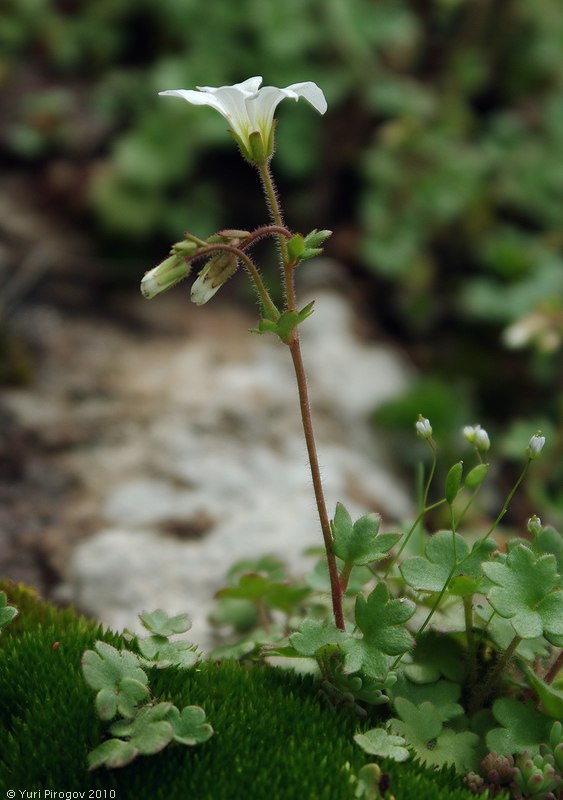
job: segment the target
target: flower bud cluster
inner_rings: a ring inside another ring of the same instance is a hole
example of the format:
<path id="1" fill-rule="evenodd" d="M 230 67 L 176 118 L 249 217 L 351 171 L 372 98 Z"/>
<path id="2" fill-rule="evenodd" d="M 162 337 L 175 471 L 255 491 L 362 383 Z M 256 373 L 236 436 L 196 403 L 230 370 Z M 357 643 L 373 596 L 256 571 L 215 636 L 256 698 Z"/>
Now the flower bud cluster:
<path id="1" fill-rule="evenodd" d="M 481 427 L 482 426 L 478 424 L 474 426 L 465 426 L 463 430 L 463 435 L 468 442 L 474 445 L 479 452 L 485 452 L 489 450 L 490 446 L 490 439 L 486 430 Z"/>

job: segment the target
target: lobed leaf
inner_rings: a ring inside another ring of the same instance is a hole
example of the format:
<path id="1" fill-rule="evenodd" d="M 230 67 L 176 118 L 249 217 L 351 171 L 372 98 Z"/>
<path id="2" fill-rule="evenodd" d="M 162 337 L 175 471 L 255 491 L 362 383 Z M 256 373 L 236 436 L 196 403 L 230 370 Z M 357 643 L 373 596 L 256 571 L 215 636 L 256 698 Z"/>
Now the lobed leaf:
<path id="1" fill-rule="evenodd" d="M 524 639 L 537 637 L 544 634 L 548 640 L 557 645 L 563 644 L 563 593 L 558 591 L 559 579 L 556 569 L 556 560 L 554 555 L 537 556 L 527 547 L 521 544 L 511 550 L 504 562 L 492 562 L 482 566 L 486 575 L 495 585 L 488 593 L 487 598 L 490 604 L 500 616 L 509 619 L 517 635 Z"/>
<path id="2" fill-rule="evenodd" d="M 405 746 L 407 741 L 403 738 L 389 733 L 383 728 L 376 728 L 354 736 L 354 740 L 365 752 L 385 758 L 387 757 L 399 762 L 407 761 L 410 755 L 408 750 Z"/>
<path id="3" fill-rule="evenodd" d="M 144 657 L 150 661 L 153 661 L 155 667 L 162 668 L 173 666 L 184 669 L 190 668 L 198 661 L 199 657 L 196 647 L 192 643 L 184 641 L 176 641 L 170 642 L 167 638 L 157 635 L 138 639 L 138 647 Z"/>
<path id="4" fill-rule="evenodd" d="M 2 591 L 0 594 L 0 629 L 14 619 L 18 613 L 18 610 L 14 607 L 7 605 L 7 597 L 6 593 Z"/>
<path id="5" fill-rule="evenodd" d="M 146 706 L 140 709 L 134 718 L 130 720 L 119 720 L 110 727 L 110 731 L 113 736 L 129 739 L 129 743 L 142 755 L 152 755 L 163 749 L 172 739 L 174 735 L 174 728 L 168 720 L 168 716 L 174 707 L 170 702 L 161 702 L 154 706 Z"/>
<path id="6" fill-rule="evenodd" d="M 381 521 L 380 515 L 374 513 L 363 516 L 353 523 L 348 512 L 342 503 L 337 503 L 334 519 L 331 524 L 333 535 L 333 550 L 336 556 L 343 560 L 347 564 L 362 566 L 382 559 L 401 537 L 399 533 L 378 534 Z"/>
<path id="7" fill-rule="evenodd" d="M 128 651 L 118 651 L 112 646 L 99 640 L 95 645 L 95 651 L 89 650 L 84 653 L 82 660 L 82 669 L 85 680 L 92 688 L 97 689 L 96 706 L 101 719 L 111 719 L 118 711 L 124 716 L 133 716 L 138 703 L 149 695 L 147 687 L 148 679 L 146 674 L 140 666 L 139 658 L 134 654 Z"/>
<path id="8" fill-rule="evenodd" d="M 486 736 L 486 743 L 489 750 L 494 751 L 502 755 L 511 755 L 528 749 L 532 755 L 539 753 L 539 744 L 549 741 L 549 732 L 551 725 L 551 720 L 543 715 L 532 704 L 524 704 L 513 698 L 500 698 L 495 701 L 492 710 L 495 718 L 503 727 L 491 729 Z"/>
<path id="9" fill-rule="evenodd" d="M 191 627 L 191 621 L 188 615 L 184 614 L 169 616 L 167 612 L 162 609 L 157 609 L 152 612 L 143 611 L 139 616 L 142 625 L 150 632 L 156 635 L 166 637 L 175 634 L 180 634 L 188 631 Z"/>
<path id="10" fill-rule="evenodd" d="M 403 598 L 390 600 L 388 590 L 384 583 L 380 583 L 366 599 L 362 594 L 358 595 L 355 608 L 356 624 L 363 634 L 362 638 L 350 638 L 342 642 L 341 648 L 345 655 L 345 672 L 352 673 L 363 671 L 370 677 L 383 680 L 388 670 L 388 656 L 395 656 L 406 652 L 412 647 L 413 639 L 409 633 L 403 626 L 415 612 L 416 605 L 411 601 Z"/>
<path id="11" fill-rule="evenodd" d="M 104 765 L 109 768 L 121 768 L 132 762 L 139 753 L 133 744 L 119 739 L 110 739 L 105 741 L 88 754 L 88 765 L 90 771 Z"/>
<path id="12" fill-rule="evenodd" d="M 340 630 L 333 623 L 324 624 L 318 621 L 310 619 L 306 619 L 300 625 L 298 631 L 292 634 L 289 638 L 291 644 L 300 655 L 307 656 L 313 656 L 320 650 L 329 645 L 336 645 L 342 642 L 348 635 Z"/>
<path id="13" fill-rule="evenodd" d="M 202 743 L 210 739 L 214 732 L 212 727 L 206 720 L 205 710 L 198 706 L 187 706 L 183 708 L 181 713 L 174 705 L 168 715 L 168 719 L 172 725 L 174 740 L 182 744 L 190 746 Z"/>
<path id="14" fill-rule="evenodd" d="M 441 715 L 431 702 L 423 702 L 419 707 L 407 700 L 399 697 L 395 701 L 395 707 L 401 719 L 392 718 L 389 724 L 392 731 L 404 737 L 422 763 L 439 767 L 452 764 L 460 774 L 476 767 L 478 762 L 477 747 L 480 739 L 475 733 L 468 731 L 457 732 L 448 728 L 444 729 Z"/>
<path id="15" fill-rule="evenodd" d="M 491 541 L 479 542 L 470 550 L 468 544 L 459 534 L 455 534 L 456 547 L 454 554 L 453 536 L 451 531 L 439 531 L 431 536 L 425 548 L 425 557 L 414 557 L 406 559 L 400 567 L 401 574 L 409 585 L 418 590 L 436 592 L 441 591 L 448 580 L 457 558 L 458 565 L 453 576 L 462 575 L 477 581 L 481 581 L 483 572 L 480 564 L 487 559 L 489 552 L 496 546 Z"/>

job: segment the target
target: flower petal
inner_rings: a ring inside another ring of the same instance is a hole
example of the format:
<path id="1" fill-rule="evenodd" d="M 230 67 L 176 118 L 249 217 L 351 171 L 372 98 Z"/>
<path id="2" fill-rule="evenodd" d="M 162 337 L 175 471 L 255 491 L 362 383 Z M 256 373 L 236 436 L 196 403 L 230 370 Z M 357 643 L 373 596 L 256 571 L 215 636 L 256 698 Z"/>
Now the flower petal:
<path id="1" fill-rule="evenodd" d="M 198 91 L 214 93 L 225 88 L 232 88 L 244 92 L 255 93 L 259 88 L 262 81 L 262 76 L 254 76 L 240 83 L 231 86 L 213 87 L 205 87 L 197 86 Z"/>
<path id="2" fill-rule="evenodd" d="M 285 89 L 286 92 L 292 91 L 299 97 L 304 97 L 320 114 L 324 114 L 327 109 L 327 102 L 324 93 L 316 83 L 310 81 L 292 84 Z"/>

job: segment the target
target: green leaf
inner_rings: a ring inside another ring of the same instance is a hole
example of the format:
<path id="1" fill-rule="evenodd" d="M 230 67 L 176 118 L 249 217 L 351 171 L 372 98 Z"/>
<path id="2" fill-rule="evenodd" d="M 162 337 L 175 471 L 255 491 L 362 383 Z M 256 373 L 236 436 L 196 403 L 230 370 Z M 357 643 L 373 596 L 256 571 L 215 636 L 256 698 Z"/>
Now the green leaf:
<path id="1" fill-rule="evenodd" d="M 262 575 L 253 573 L 241 576 L 238 586 L 226 587 L 218 591 L 215 596 L 218 598 L 226 598 L 244 600 L 249 600 L 253 602 L 261 600 L 267 593 L 270 589 L 272 585 L 269 580 Z"/>
<path id="2" fill-rule="evenodd" d="M 465 673 L 464 650 L 459 642 L 446 634 L 430 631 L 419 638 L 412 656 L 413 664 L 405 664 L 404 671 L 410 680 L 419 684 L 433 683 L 443 676 L 453 681 L 462 681 Z"/>
<path id="3" fill-rule="evenodd" d="M 439 531 L 431 536 L 425 549 L 425 556 L 406 559 L 401 566 L 400 570 L 405 580 L 409 585 L 418 590 L 436 592 L 441 591 L 446 583 L 454 565 L 456 554 L 458 565 L 453 575 L 465 575 L 477 581 L 481 580 L 482 574 L 481 562 L 487 558 L 489 551 L 495 547 L 494 543 L 490 541 L 477 543 L 470 552 L 469 547 L 465 541 L 459 534 L 455 534 L 456 550 L 454 555 L 453 538 L 451 531 Z"/>
<path id="4" fill-rule="evenodd" d="M 95 651 L 89 650 L 84 653 L 82 660 L 82 668 L 85 680 L 92 688 L 100 690 L 95 702 L 101 719 L 111 719 L 117 711 L 125 717 L 133 716 L 138 703 L 148 696 L 147 684 L 148 680 L 146 673 L 141 669 L 139 659 L 136 655 L 126 650 L 120 652 L 110 645 L 104 642 L 98 641 L 95 645 Z"/>
<path id="5" fill-rule="evenodd" d="M 266 555 L 256 559 L 244 559 L 234 563 L 229 569 L 227 573 L 228 582 L 233 584 L 237 583 L 242 575 L 253 573 L 261 573 L 271 581 L 284 581 L 287 577 L 287 571 L 284 562 L 277 557 L 272 555 Z"/>
<path id="6" fill-rule="evenodd" d="M 479 738 L 476 734 L 468 731 L 458 732 L 448 728 L 444 729 L 440 714 L 431 702 L 424 702 L 418 707 L 404 698 L 395 699 L 395 707 L 401 719 L 391 719 L 389 725 L 392 731 L 405 738 L 409 745 L 423 764 L 437 766 L 453 765 L 459 773 L 475 768 L 478 762 L 477 749 Z"/>
<path id="7" fill-rule="evenodd" d="M 160 608 L 152 612 L 145 611 L 140 614 L 139 618 L 143 626 L 150 632 L 156 635 L 166 637 L 175 634 L 180 634 L 188 631 L 191 627 L 191 622 L 189 616 L 185 614 L 180 614 L 172 617 L 167 614 L 168 613 Z"/>
<path id="8" fill-rule="evenodd" d="M 555 555 L 557 562 L 557 570 L 560 576 L 563 574 L 563 538 L 559 532 L 554 528 L 550 526 L 545 526 L 538 536 L 536 542 L 538 549 L 541 553 Z"/>
<path id="9" fill-rule="evenodd" d="M 494 612 L 491 620 L 491 610 L 489 606 L 485 607 L 478 604 L 475 607 L 476 615 L 486 623 L 486 633 L 489 639 L 493 641 L 501 650 L 506 650 L 510 644 L 514 637 L 514 629 L 508 619 L 505 619 Z M 516 649 L 515 654 L 528 662 L 533 662 L 537 657 L 544 658 L 549 655 L 549 647 L 547 641 L 543 636 L 527 639 L 523 639 Z"/>
<path id="10" fill-rule="evenodd" d="M 146 706 L 140 709 L 134 718 L 130 720 L 121 720 L 113 724 L 110 728 L 111 735 L 122 738 L 129 738 L 130 742 L 141 755 L 152 755 L 163 749 L 172 739 L 174 735 L 173 725 L 167 720 L 174 706 L 168 702 L 163 702 L 153 706 Z"/>
<path id="11" fill-rule="evenodd" d="M 416 706 L 420 706 L 424 702 L 431 702 L 442 722 L 462 716 L 464 712 L 462 706 L 458 703 L 461 693 L 461 683 L 444 680 L 440 680 L 434 683 L 415 684 L 403 674 L 399 674 L 393 693 L 394 698 L 404 698 Z"/>
<path id="12" fill-rule="evenodd" d="M 15 607 L 7 606 L 7 597 L 6 593 L 2 591 L 0 594 L 0 629 L 14 619 L 18 613 L 18 611 Z"/>
<path id="13" fill-rule="evenodd" d="M 181 713 L 174 705 L 167 716 L 172 725 L 174 740 L 182 744 L 191 746 L 202 743 L 210 739 L 214 732 L 212 727 L 206 720 L 206 716 L 204 710 L 198 706 L 187 706 L 183 708 Z"/>
<path id="14" fill-rule="evenodd" d="M 557 720 L 563 719 L 563 692 L 559 690 L 552 685 L 544 682 L 526 665 L 522 664 L 522 668 L 525 673 L 529 683 L 538 695 L 545 711 L 547 715 Z"/>
<path id="15" fill-rule="evenodd" d="M 343 504 L 337 503 L 334 519 L 331 524 L 333 535 L 333 550 L 336 556 L 342 559 L 348 565 L 352 564 L 363 566 L 383 558 L 392 547 L 402 537 L 399 533 L 382 534 L 378 535 L 381 519 L 380 515 L 374 513 L 363 516 L 353 523 L 349 514 Z"/>
<path id="16" fill-rule="evenodd" d="M 554 555 L 544 555 L 537 558 L 527 546 L 519 545 L 511 550 L 504 562 L 493 562 L 483 565 L 483 570 L 488 578 L 496 585 L 488 591 L 487 598 L 491 606 L 503 617 L 509 619 L 516 633 L 523 638 L 533 638 L 544 634 L 548 640 L 555 644 L 563 639 L 563 592 L 558 591 L 559 579 L 556 570 L 556 560 Z"/>
<path id="17" fill-rule="evenodd" d="M 463 462 L 460 461 L 451 467 L 446 477 L 445 486 L 445 495 L 447 503 L 451 505 L 454 501 L 460 491 L 463 469 Z"/>
<path id="18" fill-rule="evenodd" d="M 142 638 L 138 640 L 138 646 L 141 653 L 147 660 L 155 662 L 154 666 L 161 668 L 172 666 L 185 669 L 192 667 L 198 661 L 199 657 L 196 647 L 192 643 L 183 641 L 176 641 L 170 642 L 166 637 L 160 636 L 152 636 L 150 637 Z"/>
<path id="19" fill-rule="evenodd" d="M 313 656 L 320 650 L 329 645 L 336 645 L 342 642 L 348 636 L 344 632 L 340 630 L 332 623 L 324 624 L 315 620 L 307 619 L 300 624 L 298 631 L 292 634 L 289 638 L 291 644 L 300 655 L 307 656 Z"/>
<path id="20" fill-rule="evenodd" d="M 409 757 L 409 752 L 405 746 L 406 742 L 404 738 L 389 733 L 383 728 L 376 728 L 354 736 L 354 740 L 365 752 L 385 758 L 387 757 L 399 762 L 407 761 Z"/>
<path id="21" fill-rule="evenodd" d="M 138 754 L 136 747 L 129 742 L 118 739 L 110 739 L 105 741 L 88 754 L 88 762 L 89 770 L 93 770 L 104 765 L 109 768 L 121 768 L 132 762 Z"/>
<path id="22" fill-rule="evenodd" d="M 274 333 L 286 344 L 290 343 L 294 329 L 298 325 L 313 313 L 313 309 L 314 301 L 312 301 L 300 311 L 287 311 L 281 314 L 277 321 L 266 319 L 260 319 L 257 329 L 251 329 L 251 332 L 262 334 L 267 333 Z"/>
<path id="23" fill-rule="evenodd" d="M 266 604 L 271 608 L 276 609 L 288 614 L 295 610 L 302 602 L 307 597 L 311 595 L 311 590 L 307 587 L 291 585 L 290 583 L 272 583 L 265 597 Z"/>
<path id="24" fill-rule="evenodd" d="M 512 755 L 528 749 L 532 755 L 538 754 L 540 743 L 548 741 L 551 724 L 551 720 L 542 714 L 531 704 L 524 704 L 513 698 L 500 698 L 495 701 L 492 710 L 495 718 L 503 727 L 490 730 L 486 736 L 486 743 L 489 750 L 495 751 L 501 755 Z"/>
<path id="25" fill-rule="evenodd" d="M 356 624 L 363 634 L 362 638 L 351 638 L 344 641 L 340 646 L 345 655 L 345 672 L 352 673 L 363 671 L 370 677 L 383 680 L 388 671 L 388 657 L 405 653 L 412 647 L 413 639 L 409 633 L 403 626 L 413 615 L 416 607 L 413 602 L 404 598 L 390 600 L 386 584 L 380 583 L 371 593 L 367 599 L 361 594 L 357 596 L 355 610 Z"/>

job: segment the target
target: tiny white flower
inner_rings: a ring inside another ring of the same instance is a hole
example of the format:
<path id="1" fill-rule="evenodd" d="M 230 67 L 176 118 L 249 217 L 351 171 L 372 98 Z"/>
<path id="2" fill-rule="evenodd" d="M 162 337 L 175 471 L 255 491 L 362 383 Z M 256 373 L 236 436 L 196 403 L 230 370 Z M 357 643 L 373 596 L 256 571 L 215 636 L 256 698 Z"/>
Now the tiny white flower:
<path id="1" fill-rule="evenodd" d="M 490 440 L 487 431 L 484 429 L 479 427 L 479 430 L 476 431 L 475 440 L 475 445 L 479 451 L 485 451 L 489 450 L 490 446 Z"/>
<path id="2" fill-rule="evenodd" d="M 158 265 L 150 271 L 146 272 L 141 282 L 141 292 L 145 298 L 150 299 L 161 293 L 167 291 L 189 275 L 191 268 L 181 257 L 176 254 L 172 254 Z"/>
<path id="3" fill-rule="evenodd" d="M 238 262 L 235 256 L 228 252 L 224 253 L 220 252 L 212 256 L 201 271 L 191 290 L 191 301 L 197 305 L 202 305 L 208 302 L 225 282 L 235 273 L 238 267 Z"/>
<path id="4" fill-rule="evenodd" d="M 426 439 L 430 439 L 432 435 L 432 428 L 429 420 L 421 415 L 420 414 L 415 426 L 418 435 L 422 438 Z"/>
<path id="5" fill-rule="evenodd" d="M 482 452 L 488 451 L 490 447 L 490 439 L 486 430 L 481 427 L 482 426 L 478 424 L 474 426 L 465 426 L 463 429 L 463 435 L 468 442 L 475 445 L 476 449 Z"/>
<path id="6" fill-rule="evenodd" d="M 529 533 L 534 536 L 538 536 L 542 529 L 543 528 L 541 520 L 537 515 L 533 515 L 533 516 L 529 518 L 527 524 L 527 528 Z"/>
<path id="7" fill-rule="evenodd" d="M 532 459 L 536 458 L 541 452 L 545 444 L 546 439 L 539 430 L 534 436 L 532 436 L 529 442 L 528 447 L 526 452 L 529 458 Z"/>
<path id="8" fill-rule="evenodd" d="M 274 138 L 274 113 L 279 103 L 285 98 L 298 99 L 303 96 L 319 113 L 324 114 L 327 108 L 327 104 L 324 94 L 318 85 L 311 81 L 292 84 L 284 89 L 271 86 L 259 87 L 263 80 L 259 75 L 232 86 L 212 87 L 196 87 L 198 91 L 181 89 L 162 91 L 158 94 L 179 97 L 194 105 L 206 105 L 215 109 L 229 122 L 231 131 L 245 158 L 254 163 L 264 163 L 273 154 Z"/>

